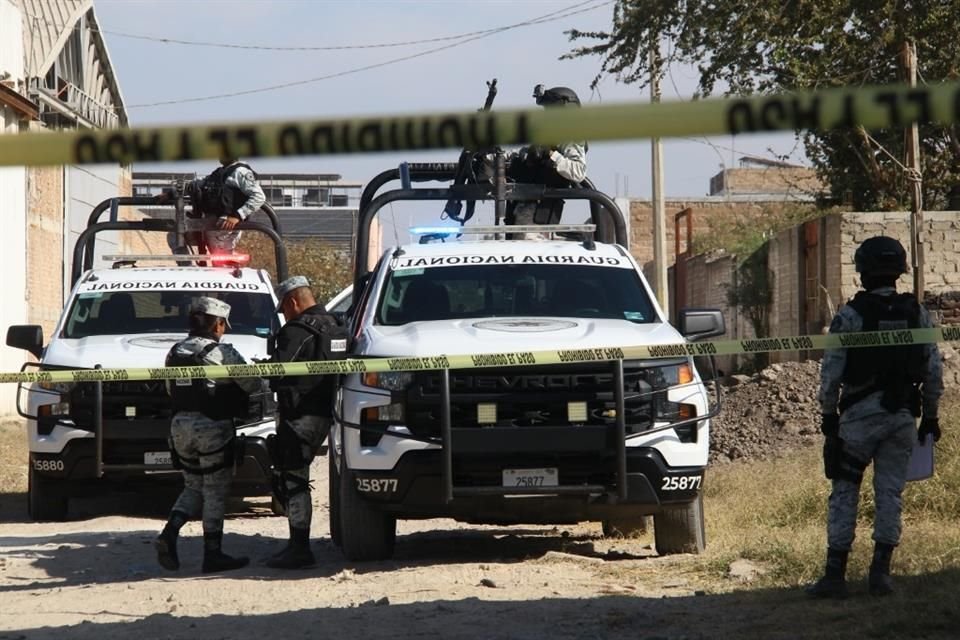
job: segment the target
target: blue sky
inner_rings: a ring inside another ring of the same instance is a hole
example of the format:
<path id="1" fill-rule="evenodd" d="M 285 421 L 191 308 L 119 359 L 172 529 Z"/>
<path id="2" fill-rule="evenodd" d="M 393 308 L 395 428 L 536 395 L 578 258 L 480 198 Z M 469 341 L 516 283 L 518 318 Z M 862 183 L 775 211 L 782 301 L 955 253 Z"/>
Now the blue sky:
<path id="1" fill-rule="evenodd" d="M 588 88 L 601 63 L 598 58 L 558 59 L 571 48 L 565 29 L 602 30 L 610 27 L 613 5 L 599 0 L 441 0 L 423 1 L 401 0 L 95 0 L 96 11 L 133 125 L 187 122 L 330 117 L 360 114 L 476 109 L 483 103 L 487 79 L 498 78 L 499 93 L 494 107 L 530 107 L 535 84 L 571 86 L 585 103 L 649 100 L 649 92 L 605 78 L 595 93 Z M 791 133 L 664 140 L 664 180 L 667 197 L 697 197 L 707 194 L 710 178 L 724 166 L 735 167 L 744 153 L 772 158 L 776 153 L 802 163 L 804 154 Z M 323 81 L 240 97 L 158 106 L 136 106 L 287 83 L 332 74 L 447 45 L 448 41 L 400 47 L 301 52 L 227 49 L 159 43 L 123 37 L 121 33 L 213 42 L 274 46 L 363 45 L 435 38 L 505 26 L 566 9 L 593 8 L 598 8 L 547 23 L 520 27 L 407 61 Z M 588 173 L 600 189 L 612 195 L 651 197 L 650 142 L 645 140 L 590 144 Z M 455 161 L 456 151 L 419 154 L 387 154 L 256 160 L 255 168 L 262 171 L 321 172 L 340 173 L 345 179 L 362 181 L 402 161 Z M 692 70 L 673 69 L 662 87 L 664 100 L 688 100 L 697 81 Z M 174 169 L 206 171 L 209 165 L 142 165 L 139 170 Z"/>

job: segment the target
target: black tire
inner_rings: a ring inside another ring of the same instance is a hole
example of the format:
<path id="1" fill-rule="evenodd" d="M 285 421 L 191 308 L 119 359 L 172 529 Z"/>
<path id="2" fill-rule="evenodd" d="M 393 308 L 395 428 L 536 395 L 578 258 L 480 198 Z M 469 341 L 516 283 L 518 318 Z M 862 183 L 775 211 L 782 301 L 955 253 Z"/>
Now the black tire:
<path id="1" fill-rule="evenodd" d="M 703 505 L 702 494 L 693 501 L 679 508 L 666 509 L 654 516 L 654 532 L 656 551 L 661 555 L 668 555 L 682 553 L 689 553 L 698 554 L 703 552 L 706 546 Z"/>
<path id="2" fill-rule="evenodd" d="M 58 486 L 57 482 L 41 475 L 34 470 L 31 465 L 28 476 L 28 514 L 33 521 L 66 521 L 68 513 L 68 498 L 64 490 Z"/>
<path id="3" fill-rule="evenodd" d="M 637 516 L 624 515 L 601 521 L 602 529 L 604 537 L 621 538 L 625 538 L 636 537 L 645 534 L 648 529 L 648 517 L 643 515 Z"/>
<path id="4" fill-rule="evenodd" d="M 327 454 L 328 462 L 328 494 L 329 528 L 330 538 L 334 545 L 338 547 L 342 546 L 340 502 L 340 475 L 333 458 L 333 452 L 328 450 Z"/>
<path id="5" fill-rule="evenodd" d="M 345 556 L 352 561 L 372 561 L 388 559 L 393 555 L 396 533 L 396 519 L 370 506 L 356 490 L 353 473 L 343 464 L 343 468 L 339 483 L 339 514 L 341 547 Z"/>

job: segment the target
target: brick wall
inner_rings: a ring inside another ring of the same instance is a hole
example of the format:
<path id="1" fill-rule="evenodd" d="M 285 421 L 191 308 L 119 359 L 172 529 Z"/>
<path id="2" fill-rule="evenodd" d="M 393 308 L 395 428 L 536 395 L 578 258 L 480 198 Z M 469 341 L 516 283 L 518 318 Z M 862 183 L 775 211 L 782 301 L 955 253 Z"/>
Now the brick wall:
<path id="1" fill-rule="evenodd" d="M 725 170 L 713 177 L 710 184 L 711 194 L 727 193 L 748 194 L 767 194 L 771 193 L 794 194 L 815 194 L 823 191 L 823 186 L 816 176 L 815 170 L 801 167 L 771 167 L 760 168 L 738 168 Z"/>
<path id="2" fill-rule="evenodd" d="M 675 237 L 674 218 L 676 214 L 688 208 L 692 209 L 693 229 L 694 238 L 708 231 L 708 221 L 714 217 L 728 217 L 757 216 L 761 214 L 765 205 L 756 203 L 724 202 L 710 203 L 699 201 L 678 201 L 667 201 L 665 206 L 667 223 L 667 245 L 668 265 L 675 263 Z M 652 202 L 640 200 L 631 200 L 630 205 L 631 222 L 630 227 L 630 251 L 641 265 L 654 259 L 653 215 Z M 680 252 L 687 250 L 686 222 L 682 220 Z"/>
<path id="3" fill-rule="evenodd" d="M 63 302 L 63 284 L 62 244 L 64 220 L 63 195 L 63 170 L 59 167 L 35 167 L 28 170 L 27 217 L 27 277 L 28 323 L 42 325 L 45 338 L 50 335 L 60 315 Z"/>

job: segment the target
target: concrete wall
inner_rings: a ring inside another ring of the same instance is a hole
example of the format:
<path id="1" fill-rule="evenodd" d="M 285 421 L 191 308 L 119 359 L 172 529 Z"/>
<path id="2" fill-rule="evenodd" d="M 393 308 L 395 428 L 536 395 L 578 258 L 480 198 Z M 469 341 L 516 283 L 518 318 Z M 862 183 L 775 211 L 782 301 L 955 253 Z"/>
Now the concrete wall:
<path id="1" fill-rule="evenodd" d="M 25 281 L 27 172 L 23 167 L 0 168 L 0 219 L 3 225 L 3 241 L 0 245 L 0 272 L 3 276 L 3 303 L 0 307 L 0 328 L 5 336 L 7 327 L 14 324 L 25 324 L 27 317 L 26 292 Z M 12 81 L 22 80 L 24 75 L 21 14 L 18 9 L 7 0 L 0 0 L 0 72 L 8 72 Z M 25 352 L 7 347 L 3 344 L 0 348 L 0 371 L 17 371 L 23 363 Z M 20 116 L 10 108 L 0 106 L 0 134 L 16 134 L 20 129 Z M 0 389 L 0 417 L 15 413 L 16 384 L 1 384 Z"/>
<path id="2" fill-rule="evenodd" d="M 925 291 L 936 294 L 960 289 L 960 212 L 924 212 L 924 229 L 923 234 Z M 903 244 L 908 254 L 908 265 L 912 262 L 910 247 L 910 212 L 860 212 L 843 214 L 840 232 L 840 264 L 842 276 L 842 294 L 845 300 L 853 296 L 859 288 L 859 280 L 854 267 L 853 256 L 857 246 L 864 240 L 872 236 L 881 234 L 896 238 Z M 912 290 L 913 275 L 909 273 L 901 277 L 898 287 L 902 290 Z"/>

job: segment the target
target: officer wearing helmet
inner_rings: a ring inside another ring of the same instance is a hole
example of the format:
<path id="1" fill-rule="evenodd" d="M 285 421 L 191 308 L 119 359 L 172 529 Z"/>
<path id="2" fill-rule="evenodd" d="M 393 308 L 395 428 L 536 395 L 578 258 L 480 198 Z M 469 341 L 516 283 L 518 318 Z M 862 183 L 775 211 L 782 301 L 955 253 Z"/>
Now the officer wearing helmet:
<path id="1" fill-rule="evenodd" d="M 508 158 L 507 175 L 517 182 L 544 185 L 549 188 L 567 188 L 577 185 L 586 178 L 586 142 L 569 142 L 550 147 L 533 145 L 522 148 Z M 555 224 L 560 222 L 564 204 L 562 200 L 546 200 L 538 202 L 508 202 L 505 222 L 512 225 Z M 533 95 L 537 104 L 546 108 L 580 108 L 580 99 L 571 88 L 559 86 L 544 90 L 544 85 L 536 85 Z"/>
<path id="2" fill-rule="evenodd" d="M 202 516 L 204 545 L 202 572 L 207 573 L 236 569 L 248 565 L 248 558 L 225 555 L 221 548 L 226 499 L 230 487 L 235 439 L 234 418 L 246 418 L 249 410 L 249 394 L 263 390 L 263 382 L 259 377 L 227 379 L 191 378 L 168 380 L 167 387 L 174 409 L 170 430 L 170 445 L 175 467 L 183 471 L 184 488 L 171 511 L 166 525 L 154 543 L 159 563 L 164 569 L 177 570 L 180 566 L 177 548 L 179 531 L 189 519 Z M 189 336 L 171 347 L 166 359 L 166 366 L 196 366 L 246 364 L 243 356 L 221 339 L 229 327 L 230 304 L 213 297 L 199 297 L 192 302 L 189 312 Z"/>
<path id="3" fill-rule="evenodd" d="M 847 595 L 845 575 L 848 555 L 854 540 L 860 487 L 865 469 L 873 461 L 874 468 L 875 515 L 873 537 L 875 544 L 868 579 L 869 592 L 880 597 L 893 592 L 890 574 L 891 557 L 901 535 L 901 498 L 914 442 L 929 437 L 939 440 L 938 403 L 943 390 L 941 357 L 935 344 L 827 349 L 821 367 L 821 430 L 824 435 L 824 472 L 833 485 L 828 504 L 828 544 L 825 575 L 806 589 L 809 595 L 822 598 L 841 598 Z M 863 241 L 853 256 L 864 289 L 838 311 L 830 326 L 830 334 L 933 327 L 929 314 L 912 294 L 896 292 L 896 280 L 907 271 L 906 252 L 897 239 L 878 235 Z M 920 417 L 919 432 L 915 420 Z"/>

